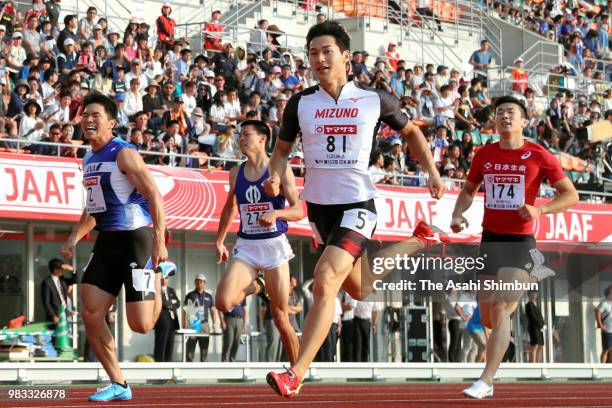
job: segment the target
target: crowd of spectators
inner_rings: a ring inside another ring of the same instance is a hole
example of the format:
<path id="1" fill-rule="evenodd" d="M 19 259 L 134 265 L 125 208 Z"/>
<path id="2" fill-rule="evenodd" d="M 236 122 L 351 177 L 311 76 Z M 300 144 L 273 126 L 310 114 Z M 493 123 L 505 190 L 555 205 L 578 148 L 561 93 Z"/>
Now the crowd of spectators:
<path id="1" fill-rule="evenodd" d="M 33 0 L 31 8 L 21 14 L 9 0 L 0 8 L 0 84 L 3 96 L 0 108 L 0 142 L 4 148 L 15 148 L 15 139 L 20 139 L 19 148 L 38 154 L 77 157 L 84 155 L 84 149 L 36 144 L 40 141 L 85 144 L 79 125 L 82 99 L 89 92 L 101 92 L 114 99 L 119 111 L 115 133 L 136 146 L 143 154 L 147 163 L 198 168 L 212 164 L 217 168 L 228 168 L 233 164 L 226 159 L 241 159 L 236 134 L 240 121 L 253 118 L 265 121 L 273 131 L 267 149 L 273 149 L 288 99 L 295 93 L 317 83 L 303 54 L 282 47 L 277 39 L 284 31 L 264 20 L 257 21 L 246 44 L 235 44 L 224 37 L 224 27 L 220 22 L 221 10 L 213 10 L 209 21 L 202 28 L 205 49 L 200 53 L 192 52 L 188 39 L 176 37 L 171 5 L 165 2 L 153 28 L 144 22 L 130 20 L 123 33 L 111 28 L 94 6 L 90 7 L 83 18 L 68 14 L 59 24 L 60 0 Z M 386 54 L 371 60 L 368 51 L 352 51 L 351 80 L 395 95 L 402 110 L 422 128 L 441 173 L 448 178 L 450 189 L 459 189 L 478 146 L 495 140 L 486 75 L 492 59 L 487 41 L 469 58 L 476 74 L 467 77 L 455 68 L 430 64 L 408 64 L 389 42 Z M 527 77 L 521 74 L 521 61 L 517 61 L 515 91 L 524 94 L 530 117 L 525 134 L 550 148 L 591 160 L 594 154 L 591 146 L 577 135 L 588 123 L 612 116 L 612 97 L 610 89 L 600 99 L 588 98 L 563 89 L 553 98 L 548 109 L 539 108 Z M 370 164 L 373 182 L 386 184 L 423 185 L 422 170 L 399 135 L 383 125 L 379 133 Z M 290 157 L 290 164 L 304 164 L 301 146 L 297 143 Z M 304 168 L 295 168 L 296 175 L 304 176 Z M 318 14 L 317 21 L 323 21 L 326 15 Z"/>

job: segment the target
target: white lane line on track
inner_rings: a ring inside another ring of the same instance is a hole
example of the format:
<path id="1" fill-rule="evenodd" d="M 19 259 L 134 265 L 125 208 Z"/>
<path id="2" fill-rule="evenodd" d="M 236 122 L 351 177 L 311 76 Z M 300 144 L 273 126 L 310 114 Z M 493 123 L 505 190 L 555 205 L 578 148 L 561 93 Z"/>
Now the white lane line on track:
<path id="1" fill-rule="evenodd" d="M 375 403 L 406 403 L 410 404 L 419 403 L 427 403 L 431 404 L 433 400 L 425 399 L 392 399 L 370 400 L 357 401 L 353 400 L 325 400 L 301 401 L 298 396 L 298 400 L 292 399 L 295 404 L 307 404 L 309 405 L 326 403 L 333 404 L 347 403 L 352 404 L 366 404 L 371 405 Z M 255 402 L 251 401 L 247 402 L 239 402 L 238 401 L 209 403 L 218 406 L 229 406 L 236 405 L 245 406 L 257 404 L 276 405 L 288 404 L 288 400 L 276 400 L 278 401 Z M 496 405 L 499 403 L 512 403 L 517 402 L 518 406 L 523 407 L 526 405 L 518 403 L 518 401 L 541 400 L 542 398 L 495 398 L 488 400 L 483 400 L 482 404 L 488 401 Z M 195 402 L 165 403 L 146 403 L 146 407 L 165 406 L 202 406 L 202 401 L 193 401 Z M 44 408 L 88 408 L 92 407 L 92 403 L 81 405 L 44 405 Z M 436 403 L 453 402 L 468 402 L 479 403 L 466 397 L 465 397 L 463 398 L 457 398 L 439 399 L 435 400 Z M 118 401 L 112 402 L 112 407 L 134 407 L 139 402 L 137 397 L 129 403 Z M 587 399 L 591 400 L 594 398 L 586 397 L 561 397 L 557 398 L 547 398 L 547 400 L 572 400 Z M 611 407 L 609 403 L 600 407 Z M 571 405 L 563 405 L 566 407 L 576 407 Z M 587 407 L 594 407 L 595 405 L 591 404 Z"/>

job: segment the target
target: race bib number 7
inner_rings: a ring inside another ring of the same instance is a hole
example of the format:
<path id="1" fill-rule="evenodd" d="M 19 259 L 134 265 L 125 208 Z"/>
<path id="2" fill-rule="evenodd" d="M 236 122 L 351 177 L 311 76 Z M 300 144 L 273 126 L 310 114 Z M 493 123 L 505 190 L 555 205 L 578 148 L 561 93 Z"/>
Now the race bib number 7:
<path id="1" fill-rule="evenodd" d="M 132 269 L 132 279 L 133 287 L 136 291 L 147 292 L 155 292 L 155 275 L 153 270 L 147 269 Z"/>
<path id="2" fill-rule="evenodd" d="M 347 228 L 359 233 L 367 238 L 370 239 L 376 226 L 377 216 L 376 214 L 366 209 L 356 208 L 344 212 L 340 226 L 346 228 Z"/>
<path id="3" fill-rule="evenodd" d="M 523 206 L 525 202 L 525 182 L 524 175 L 496 175 L 492 174 L 485 176 L 485 190 L 486 194 L 485 203 L 485 207 L 490 209 L 505 210 L 515 210 Z"/>

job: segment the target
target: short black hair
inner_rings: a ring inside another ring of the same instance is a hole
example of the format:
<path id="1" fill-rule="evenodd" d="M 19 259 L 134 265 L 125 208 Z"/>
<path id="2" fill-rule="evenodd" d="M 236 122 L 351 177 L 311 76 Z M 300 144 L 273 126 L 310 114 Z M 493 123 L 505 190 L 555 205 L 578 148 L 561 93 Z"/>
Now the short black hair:
<path id="1" fill-rule="evenodd" d="M 49 272 L 52 273 L 57 269 L 63 269 L 63 264 L 64 264 L 61 260 L 57 258 L 52 258 L 48 263 Z"/>
<path id="2" fill-rule="evenodd" d="M 49 131 L 52 131 L 57 129 L 61 130 L 61 125 L 60 125 L 56 123 L 54 123 L 54 124 L 50 126 Z"/>
<path id="3" fill-rule="evenodd" d="M 64 24 L 67 25 L 73 19 L 77 19 L 77 16 L 73 14 L 69 14 L 64 17 Z"/>
<path id="4" fill-rule="evenodd" d="M 510 103 L 520 106 L 524 119 L 528 118 L 527 108 L 526 108 L 525 104 L 515 97 L 510 95 L 503 95 L 505 96 L 498 97 L 493 100 L 492 106 L 493 112 L 496 112 L 498 106 L 505 103 Z"/>
<path id="5" fill-rule="evenodd" d="M 168 127 L 172 126 L 176 124 L 177 125 L 179 125 L 179 121 L 177 120 L 169 120 L 166 125 L 166 127 Z"/>
<path id="6" fill-rule="evenodd" d="M 389 166 L 394 163 L 395 159 L 393 157 L 389 156 L 384 156 L 384 159 L 383 168 L 387 168 Z"/>
<path id="7" fill-rule="evenodd" d="M 307 52 L 310 48 L 311 41 L 315 38 L 328 35 L 334 37 L 336 44 L 342 52 L 350 49 L 350 36 L 342 25 L 334 21 L 326 21 L 315 25 L 310 28 L 307 34 L 306 41 Z"/>
<path id="8" fill-rule="evenodd" d="M 102 105 L 109 119 L 113 119 L 113 120 L 117 118 L 117 108 L 115 102 L 107 96 L 102 94 L 98 92 L 92 92 L 85 96 L 82 102 L 83 110 L 90 104 L 97 104 Z"/>
<path id="9" fill-rule="evenodd" d="M 268 126 L 265 122 L 258 120 L 245 120 L 240 123 L 241 128 L 244 128 L 246 126 L 253 126 L 257 134 L 265 136 L 267 139 L 271 136 L 269 127 Z"/>

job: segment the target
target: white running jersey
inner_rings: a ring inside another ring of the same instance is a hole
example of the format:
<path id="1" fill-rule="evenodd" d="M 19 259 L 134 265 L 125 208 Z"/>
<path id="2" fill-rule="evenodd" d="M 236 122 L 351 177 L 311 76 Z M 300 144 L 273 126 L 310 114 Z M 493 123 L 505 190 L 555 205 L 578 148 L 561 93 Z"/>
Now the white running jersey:
<path id="1" fill-rule="evenodd" d="M 309 202 L 320 204 L 346 204 L 366 201 L 375 197 L 376 191 L 368 171 L 369 158 L 380 125 L 383 121 L 396 131 L 403 129 L 409 121 L 408 117 L 400 111 L 398 99 L 385 92 L 358 85 L 351 81 L 345 84 L 337 101 L 318 85 L 307 89 L 295 95 L 289 100 L 284 112 L 279 138 L 284 141 L 293 142 L 301 131 L 306 172 L 304 190 L 301 198 Z"/>

